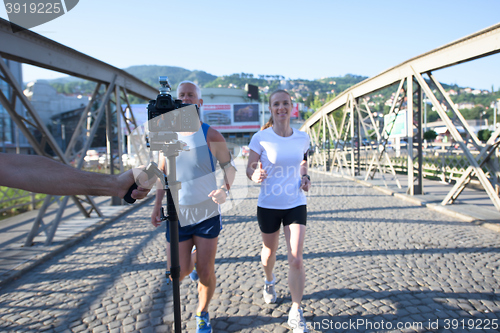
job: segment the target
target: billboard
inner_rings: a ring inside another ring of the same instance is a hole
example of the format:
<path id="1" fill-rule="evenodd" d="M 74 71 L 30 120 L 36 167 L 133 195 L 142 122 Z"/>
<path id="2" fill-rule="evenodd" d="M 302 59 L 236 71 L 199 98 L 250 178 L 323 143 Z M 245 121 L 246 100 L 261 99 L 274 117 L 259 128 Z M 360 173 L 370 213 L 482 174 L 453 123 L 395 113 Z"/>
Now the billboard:
<path id="1" fill-rule="evenodd" d="M 260 103 L 218 103 L 214 104 L 204 104 L 201 108 L 201 120 L 221 132 L 252 132 L 257 131 L 261 128 L 260 121 Z M 136 121 L 140 125 L 147 123 L 147 104 L 130 105 Z M 126 112 L 127 117 L 131 116 L 126 104 L 121 106 Z M 128 134 L 124 122 L 122 122 L 123 133 Z"/>
<path id="2" fill-rule="evenodd" d="M 406 110 L 400 110 L 397 115 L 397 118 L 395 113 L 392 113 L 384 115 L 384 123 L 383 136 L 391 138 L 402 137 L 408 137 L 407 130 L 407 123 Z"/>
<path id="3" fill-rule="evenodd" d="M 214 103 L 212 104 L 204 104 L 201 108 L 201 115 L 203 122 L 222 132 L 241 132 L 256 131 L 260 129 L 260 103 Z"/>

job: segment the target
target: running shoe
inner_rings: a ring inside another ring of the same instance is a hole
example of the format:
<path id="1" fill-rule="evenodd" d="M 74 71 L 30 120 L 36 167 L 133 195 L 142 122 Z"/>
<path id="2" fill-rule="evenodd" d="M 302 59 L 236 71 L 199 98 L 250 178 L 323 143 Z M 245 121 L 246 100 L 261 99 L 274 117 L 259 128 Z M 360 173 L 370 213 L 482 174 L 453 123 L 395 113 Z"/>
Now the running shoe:
<path id="1" fill-rule="evenodd" d="M 307 325 L 303 315 L 303 312 L 301 308 L 295 309 L 292 307 L 290 310 L 288 318 L 288 325 L 293 329 L 293 333 L 302 333 L 309 332 L 307 328 Z"/>
<path id="2" fill-rule="evenodd" d="M 265 284 L 263 292 L 264 300 L 267 304 L 275 303 L 277 298 L 277 294 L 275 290 L 275 277 L 273 273 L 273 280 L 269 283 L 265 278 Z"/>
<path id="3" fill-rule="evenodd" d="M 197 324 L 196 329 L 196 333 L 210 333 L 212 332 L 212 328 L 210 324 L 210 321 L 208 312 L 202 312 L 196 314 L 196 320 Z"/>
<path id="4" fill-rule="evenodd" d="M 199 276 L 196 269 L 196 264 L 195 262 L 193 270 L 189 275 L 189 276 L 193 283 L 194 282 L 198 282 L 199 278 Z M 196 251 L 196 245 L 194 245 L 191 253 L 195 253 Z"/>
<path id="5" fill-rule="evenodd" d="M 198 282 L 199 278 L 196 268 L 196 264 L 195 263 L 193 271 L 189 274 L 189 276 L 193 283 L 194 282 Z"/>

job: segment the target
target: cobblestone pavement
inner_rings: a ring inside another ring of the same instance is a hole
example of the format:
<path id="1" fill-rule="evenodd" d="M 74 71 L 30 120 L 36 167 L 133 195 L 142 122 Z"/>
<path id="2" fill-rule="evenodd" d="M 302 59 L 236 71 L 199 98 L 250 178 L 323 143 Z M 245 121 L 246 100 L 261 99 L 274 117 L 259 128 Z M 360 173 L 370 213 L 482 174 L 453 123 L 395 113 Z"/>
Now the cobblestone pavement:
<path id="1" fill-rule="evenodd" d="M 307 275 L 303 309 L 311 332 L 468 332 L 498 332 L 500 323 L 500 234 L 467 222 L 459 222 L 439 213 L 414 205 L 346 180 L 315 174 L 313 187 L 308 199 L 308 225 L 304 254 Z M 32 270 L 0 290 L 0 332 L 171 332 L 173 317 L 170 285 L 165 282 L 165 226 L 155 229 L 149 223 L 151 204 L 117 221 L 100 232 Z M 245 200 L 225 214 L 216 263 L 217 287 L 210 309 L 214 332 L 290 332 L 286 322 L 291 300 L 287 285 L 286 247 L 282 235 L 276 266 L 278 302 L 267 306 L 262 299 L 263 275 L 260 265 L 260 236 L 255 217 L 258 186 L 250 186 Z M 181 283 L 183 331 L 194 332 L 193 312 L 197 302 L 196 286 L 188 278 Z"/>

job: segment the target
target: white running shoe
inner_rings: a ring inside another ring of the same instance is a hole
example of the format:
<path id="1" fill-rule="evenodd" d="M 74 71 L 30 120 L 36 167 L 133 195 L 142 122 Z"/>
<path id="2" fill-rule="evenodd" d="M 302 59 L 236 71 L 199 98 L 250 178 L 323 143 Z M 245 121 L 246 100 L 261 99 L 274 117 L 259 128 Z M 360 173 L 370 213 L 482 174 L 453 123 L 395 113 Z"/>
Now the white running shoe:
<path id="1" fill-rule="evenodd" d="M 267 304 L 275 303 L 277 299 L 277 294 L 275 290 L 275 277 L 273 273 L 273 280 L 269 283 L 265 278 L 265 284 L 263 292 L 264 300 Z"/>
<path id="2" fill-rule="evenodd" d="M 303 315 L 303 312 L 301 308 L 295 309 L 292 307 L 290 310 L 288 318 L 288 325 L 293 329 L 293 333 L 302 333 L 309 332 L 307 328 L 307 325 Z"/>

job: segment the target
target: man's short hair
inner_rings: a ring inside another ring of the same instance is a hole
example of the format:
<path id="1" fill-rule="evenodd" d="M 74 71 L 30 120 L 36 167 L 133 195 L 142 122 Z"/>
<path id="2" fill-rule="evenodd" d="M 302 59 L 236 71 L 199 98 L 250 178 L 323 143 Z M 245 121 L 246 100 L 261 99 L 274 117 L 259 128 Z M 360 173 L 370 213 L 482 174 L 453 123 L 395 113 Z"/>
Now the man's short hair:
<path id="1" fill-rule="evenodd" d="M 202 95 L 200 87 L 195 83 L 191 81 L 187 80 L 183 81 L 178 84 L 177 90 L 179 89 L 181 85 L 186 84 L 191 84 L 195 86 L 198 97 L 200 100 L 202 97 Z"/>

